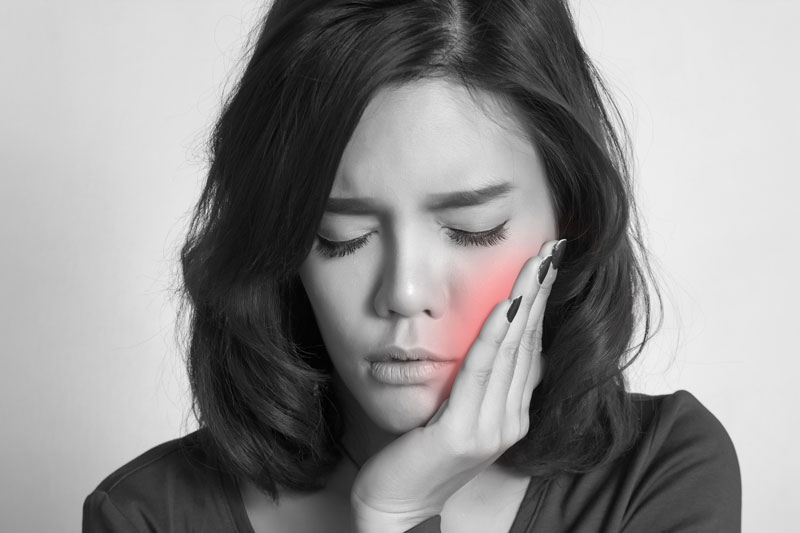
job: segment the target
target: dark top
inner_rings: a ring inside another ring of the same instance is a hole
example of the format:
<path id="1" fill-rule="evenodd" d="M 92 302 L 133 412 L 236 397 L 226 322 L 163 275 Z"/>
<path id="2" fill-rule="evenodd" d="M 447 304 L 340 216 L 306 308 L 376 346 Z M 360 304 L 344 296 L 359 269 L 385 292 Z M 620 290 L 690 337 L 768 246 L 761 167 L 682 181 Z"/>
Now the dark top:
<path id="1" fill-rule="evenodd" d="M 656 396 L 631 393 L 641 416 L 641 433 L 634 447 L 611 463 L 585 474 L 564 474 L 548 482 L 532 477 L 509 533 L 556 532 L 718 532 L 733 533 L 741 531 L 741 477 L 735 449 L 724 427 L 693 395 L 684 390 L 672 394 Z M 195 441 L 200 429 L 186 436 L 163 443 L 138 456 L 109 475 L 86 498 L 83 505 L 83 532 L 191 532 L 202 531 L 253 533 L 235 478 L 225 473 L 205 467 L 202 451 Z M 413 528 L 409 533 L 439 533 L 440 519 L 438 515 Z"/>

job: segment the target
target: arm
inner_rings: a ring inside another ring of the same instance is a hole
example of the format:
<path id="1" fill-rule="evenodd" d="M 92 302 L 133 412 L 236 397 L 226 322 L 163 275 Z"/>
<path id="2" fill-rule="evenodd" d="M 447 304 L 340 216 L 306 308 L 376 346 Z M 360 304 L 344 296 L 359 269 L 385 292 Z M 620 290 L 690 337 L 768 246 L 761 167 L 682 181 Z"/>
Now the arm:
<path id="1" fill-rule="evenodd" d="M 366 521 L 362 519 L 358 519 L 352 529 L 355 532 L 406 533 L 441 533 L 441 515 L 437 514 L 424 519 L 408 520 L 402 523 L 394 518 L 382 520 L 378 520 Z"/>
<path id="2" fill-rule="evenodd" d="M 413 527 L 403 532 L 404 533 L 441 533 L 441 515 L 434 515 Z"/>
<path id="3" fill-rule="evenodd" d="M 383 513 L 362 505 L 358 505 L 358 500 L 354 498 L 354 503 L 351 515 L 352 520 L 351 529 L 354 533 L 441 533 L 441 515 L 432 511 L 428 513 L 416 513 L 403 515 Z"/>

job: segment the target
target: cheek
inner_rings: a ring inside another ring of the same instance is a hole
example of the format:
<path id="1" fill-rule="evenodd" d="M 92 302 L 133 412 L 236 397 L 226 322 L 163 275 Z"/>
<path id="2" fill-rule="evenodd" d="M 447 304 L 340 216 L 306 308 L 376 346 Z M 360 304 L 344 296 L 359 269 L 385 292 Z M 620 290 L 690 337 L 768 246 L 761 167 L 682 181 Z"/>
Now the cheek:
<path id="1" fill-rule="evenodd" d="M 538 250 L 504 250 L 501 255 L 494 256 L 491 262 L 481 262 L 467 272 L 461 282 L 458 301 L 453 304 L 460 307 L 450 311 L 457 322 L 451 322 L 445 330 L 440 332 L 440 338 L 434 340 L 433 346 L 443 347 L 449 353 L 463 360 L 474 342 L 492 311 L 501 301 L 511 297 L 511 291 L 524 264 L 531 256 L 537 254 Z M 513 294 L 514 298 L 520 294 Z"/>

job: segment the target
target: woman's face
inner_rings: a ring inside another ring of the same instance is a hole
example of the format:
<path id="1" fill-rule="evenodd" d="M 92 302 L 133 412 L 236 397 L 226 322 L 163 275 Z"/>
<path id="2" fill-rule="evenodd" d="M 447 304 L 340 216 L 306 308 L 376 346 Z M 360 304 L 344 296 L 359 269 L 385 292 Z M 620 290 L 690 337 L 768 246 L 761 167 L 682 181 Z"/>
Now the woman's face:
<path id="1" fill-rule="evenodd" d="M 537 254 L 544 243 L 556 238 L 556 221 L 542 162 L 536 148 L 518 132 L 521 128 L 484 94 L 487 111 L 475 105 L 464 87 L 440 80 L 425 80 L 378 92 L 365 111 L 344 152 L 329 199 L 318 233 L 324 241 L 356 241 L 349 250 L 332 251 L 315 241 L 314 248 L 301 266 L 300 275 L 328 352 L 340 380 L 373 422 L 385 431 L 399 435 L 428 422 L 447 397 L 463 361 L 494 305 L 510 296 L 510 290 L 526 259 Z M 398 385 L 381 382 L 371 372 L 370 355 L 391 345 L 425 349 L 452 359 L 424 383 Z M 340 212 L 334 199 L 350 198 L 345 207 L 360 206 L 351 212 Z M 473 197 L 472 192 L 495 185 L 494 194 Z M 450 199 L 475 201 L 455 202 L 435 208 L 435 204 Z M 487 237 L 466 235 L 497 229 Z"/>

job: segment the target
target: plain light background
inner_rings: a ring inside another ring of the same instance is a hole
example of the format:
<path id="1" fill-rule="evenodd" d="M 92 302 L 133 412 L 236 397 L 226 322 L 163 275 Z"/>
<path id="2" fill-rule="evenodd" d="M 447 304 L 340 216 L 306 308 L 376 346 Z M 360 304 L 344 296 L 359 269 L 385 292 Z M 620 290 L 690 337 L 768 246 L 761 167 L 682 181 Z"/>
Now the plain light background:
<path id="1" fill-rule="evenodd" d="M 110 472 L 151 447 L 194 430 L 183 364 L 174 338 L 176 251 L 204 176 L 204 142 L 224 92 L 234 81 L 247 35 L 264 6 L 253 0 L 152 1 L 88 0 L 58 1 L 22 0 L 0 3 L 0 337 L 2 352 L 0 376 L 0 530 L 79 532 L 83 499 Z M 723 422 L 736 447 L 743 475 L 743 531 L 791 531 L 799 492 L 797 381 L 798 226 L 800 121 L 797 29 L 800 6 L 795 0 L 703 1 L 573 0 L 579 28 L 587 48 L 611 86 L 633 134 L 638 191 L 646 237 L 665 296 L 665 324 L 630 375 L 634 390 L 656 394 L 688 389 Z"/>

